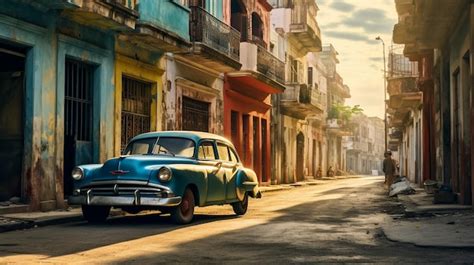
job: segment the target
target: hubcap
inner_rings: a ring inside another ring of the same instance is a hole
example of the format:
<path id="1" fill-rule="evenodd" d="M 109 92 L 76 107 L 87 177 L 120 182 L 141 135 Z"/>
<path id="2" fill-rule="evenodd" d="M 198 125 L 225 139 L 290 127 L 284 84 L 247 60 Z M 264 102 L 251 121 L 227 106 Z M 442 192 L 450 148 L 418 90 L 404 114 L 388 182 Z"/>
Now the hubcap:
<path id="1" fill-rule="evenodd" d="M 183 199 L 180 207 L 182 215 L 188 215 L 190 213 L 191 207 L 190 197 L 189 193 L 185 193 L 185 196 L 184 194 Z"/>

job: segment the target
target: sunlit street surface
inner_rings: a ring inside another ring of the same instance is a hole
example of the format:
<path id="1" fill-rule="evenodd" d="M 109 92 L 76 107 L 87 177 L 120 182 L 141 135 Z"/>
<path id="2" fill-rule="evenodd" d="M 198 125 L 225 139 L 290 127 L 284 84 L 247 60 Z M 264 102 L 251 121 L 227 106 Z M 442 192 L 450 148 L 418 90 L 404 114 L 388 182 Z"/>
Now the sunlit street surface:
<path id="1" fill-rule="evenodd" d="M 331 262 L 374 262 L 379 263 L 426 262 L 431 263 L 468 262 L 474 260 L 474 252 L 467 250 L 420 248 L 407 244 L 391 242 L 384 237 L 381 227 L 389 215 L 397 214 L 399 210 L 395 202 L 385 197 L 381 177 L 360 177 L 328 182 L 324 184 L 300 187 L 289 190 L 266 193 L 263 199 L 250 201 L 249 213 L 242 217 L 235 217 L 230 206 L 199 208 L 193 224 L 184 226 L 173 225 L 167 215 L 150 214 L 112 218 L 102 225 L 92 225 L 82 222 L 5 233 L 0 235 L 0 263 L 80 263 L 126 264 L 187 263 L 254 263 L 267 264 Z"/>

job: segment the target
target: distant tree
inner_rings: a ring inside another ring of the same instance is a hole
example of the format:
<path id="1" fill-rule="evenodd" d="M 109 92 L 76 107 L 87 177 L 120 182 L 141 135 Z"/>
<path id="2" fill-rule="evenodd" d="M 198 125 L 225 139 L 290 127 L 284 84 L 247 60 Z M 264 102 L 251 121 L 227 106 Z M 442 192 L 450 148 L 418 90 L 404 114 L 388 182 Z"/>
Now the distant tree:
<path id="1" fill-rule="evenodd" d="M 351 119 L 353 115 L 355 115 L 363 113 L 363 109 L 359 105 L 349 106 L 336 103 L 331 108 L 328 113 L 328 119 L 336 119 L 341 120 L 342 123 L 347 125 Z"/>

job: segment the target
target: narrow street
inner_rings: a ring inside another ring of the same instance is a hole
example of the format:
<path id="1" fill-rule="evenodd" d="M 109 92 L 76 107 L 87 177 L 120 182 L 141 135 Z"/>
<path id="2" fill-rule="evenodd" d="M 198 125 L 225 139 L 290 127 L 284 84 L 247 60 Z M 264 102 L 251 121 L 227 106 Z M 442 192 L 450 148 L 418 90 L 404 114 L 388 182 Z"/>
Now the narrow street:
<path id="1" fill-rule="evenodd" d="M 421 262 L 432 263 L 473 262 L 474 252 L 466 250 L 431 248 L 421 248 L 406 244 L 391 242 L 386 239 L 380 227 L 389 214 L 396 214 L 399 210 L 394 200 L 387 198 L 384 194 L 381 177 L 363 177 L 328 182 L 324 184 L 295 188 L 291 190 L 266 193 L 261 200 L 250 200 L 250 211 L 243 217 L 239 218 L 234 216 L 229 206 L 204 208 L 198 209 L 195 222 L 186 226 L 178 226 L 171 223 L 168 216 L 153 214 L 111 218 L 106 224 L 92 225 L 82 222 L 5 233 L 0 235 L 0 264 L 39 262 L 65 264 L 63 263 L 144 264 L 169 263 L 245 263 L 274 264 L 332 262 L 360 262 L 393 263 Z"/>

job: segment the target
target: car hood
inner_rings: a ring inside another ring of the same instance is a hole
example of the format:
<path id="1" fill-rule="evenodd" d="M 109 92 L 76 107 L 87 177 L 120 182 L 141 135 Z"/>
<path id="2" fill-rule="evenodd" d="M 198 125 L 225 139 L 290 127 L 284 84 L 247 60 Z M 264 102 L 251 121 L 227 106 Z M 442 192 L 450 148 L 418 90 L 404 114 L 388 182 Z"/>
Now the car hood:
<path id="1" fill-rule="evenodd" d="M 94 181 L 99 180 L 133 180 L 148 181 L 151 173 L 155 170 L 155 171 L 164 165 L 171 166 L 171 167 L 175 164 L 190 164 L 194 163 L 194 160 L 187 158 L 166 156 L 146 155 L 134 155 L 130 156 L 123 156 L 109 160 L 94 174 L 93 179 Z"/>

